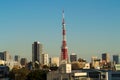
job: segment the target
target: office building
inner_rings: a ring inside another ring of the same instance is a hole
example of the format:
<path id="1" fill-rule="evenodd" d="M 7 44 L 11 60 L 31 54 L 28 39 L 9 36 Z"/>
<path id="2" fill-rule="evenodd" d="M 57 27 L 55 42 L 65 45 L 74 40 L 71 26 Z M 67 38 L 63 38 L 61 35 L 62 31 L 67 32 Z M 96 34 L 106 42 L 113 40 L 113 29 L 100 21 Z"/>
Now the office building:
<path id="1" fill-rule="evenodd" d="M 59 59 L 59 57 L 54 57 L 50 58 L 49 62 L 51 66 L 55 66 L 54 65 L 58 67 L 59 67 L 59 62 L 60 64 Z"/>
<path id="2" fill-rule="evenodd" d="M 42 54 L 42 64 L 44 65 L 48 65 L 49 61 L 49 59 L 48 54 Z"/>
<path id="3" fill-rule="evenodd" d="M 110 55 L 107 53 L 103 53 L 102 56 L 102 62 L 105 63 L 109 63 L 110 61 Z"/>
<path id="4" fill-rule="evenodd" d="M 11 58 L 10 54 L 6 51 L 2 52 L 0 52 L 0 60 L 9 61 L 11 60 Z"/>
<path id="5" fill-rule="evenodd" d="M 20 62 L 20 56 L 19 55 L 15 55 L 14 59 L 16 62 Z"/>
<path id="6" fill-rule="evenodd" d="M 94 57 L 91 58 L 91 67 L 95 69 L 100 69 L 100 59 L 98 59 L 98 58 L 94 56 Z"/>
<path id="7" fill-rule="evenodd" d="M 27 59 L 25 58 L 21 58 L 21 61 L 20 62 L 23 67 L 25 67 L 27 63 Z"/>
<path id="8" fill-rule="evenodd" d="M 70 62 L 77 61 L 77 55 L 74 53 L 73 52 L 70 56 Z"/>
<path id="9" fill-rule="evenodd" d="M 120 55 L 113 55 L 113 61 L 115 64 L 119 64 L 120 62 Z"/>
<path id="10" fill-rule="evenodd" d="M 38 61 L 40 64 L 41 62 L 41 56 L 43 52 L 43 48 L 41 43 L 36 41 L 36 43 L 35 41 L 32 45 L 32 60 L 33 62 Z"/>

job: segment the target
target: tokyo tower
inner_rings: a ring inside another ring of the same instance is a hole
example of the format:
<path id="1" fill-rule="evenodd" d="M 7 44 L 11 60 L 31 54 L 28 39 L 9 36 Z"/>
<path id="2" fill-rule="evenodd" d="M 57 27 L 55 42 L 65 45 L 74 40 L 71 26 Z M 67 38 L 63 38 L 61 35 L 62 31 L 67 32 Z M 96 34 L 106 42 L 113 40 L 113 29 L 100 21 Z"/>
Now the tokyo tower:
<path id="1" fill-rule="evenodd" d="M 61 62 L 63 60 L 67 62 L 68 62 L 68 49 L 66 41 L 66 34 L 65 23 L 64 16 L 64 12 L 63 10 L 62 17 L 62 38 L 63 36 L 62 40 L 61 53 Z"/>

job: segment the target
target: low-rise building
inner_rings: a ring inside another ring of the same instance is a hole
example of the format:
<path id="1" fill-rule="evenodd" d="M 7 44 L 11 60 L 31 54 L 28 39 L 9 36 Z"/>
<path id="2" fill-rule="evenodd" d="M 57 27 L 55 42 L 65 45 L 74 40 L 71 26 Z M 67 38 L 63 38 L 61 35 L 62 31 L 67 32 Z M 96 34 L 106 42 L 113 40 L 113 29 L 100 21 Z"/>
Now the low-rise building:
<path id="1" fill-rule="evenodd" d="M 52 71 L 48 72 L 47 76 L 47 80 L 120 80 L 120 74 L 119 65 L 116 66 L 116 68 L 118 68 L 116 71 L 112 70 L 106 70 L 92 69 L 81 69 L 73 70 L 69 67 L 71 67 L 71 64 L 61 64 L 57 71 Z"/>

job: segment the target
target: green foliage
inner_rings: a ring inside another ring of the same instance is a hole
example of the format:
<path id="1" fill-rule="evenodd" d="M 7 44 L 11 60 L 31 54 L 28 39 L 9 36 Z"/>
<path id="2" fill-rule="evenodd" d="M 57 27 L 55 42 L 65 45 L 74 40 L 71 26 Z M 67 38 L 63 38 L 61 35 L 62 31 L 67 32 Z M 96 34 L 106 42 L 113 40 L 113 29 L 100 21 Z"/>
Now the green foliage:
<path id="1" fill-rule="evenodd" d="M 52 66 L 54 67 L 50 67 L 51 72 L 52 71 L 54 71 L 58 70 L 58 67 L 57 66 Z"/>
<path id="2" fill-rule="evenodd" d="M 35 62 L 34 66 L 35 64 L 35 69 L 40 69 L 40 64 L 36 62 Z"/>
<path id="3" fill-rule="evenodd" d="M 28 75 L 30 71 L 29 70 L 25 68 L 20 68 L 22 69 L 12 69 L 14 70 L 10 71 L 9 76 L 10 79 L 21 80 L 25 80 L 27 75 Z"/>
<path id="4" fill-rule="evenodd" d="M 12 80 L 46 80 L 47 76 L 47 74 L 48 70 L 35 70 L 29 71 L 29 70 L 25 68 L 20 68 L 22 69 L 13 69 L 10 71 L 9 78 Z M 44 65 L 45 69 L 49 67 L 45 66 Z"/>
<path id="5" fill-rule="evenodd" d="M 86 60 L 85 59 L 79 58 L 78 61 L 81 62 L 86 62 Z"/>
<path id="6" fill-rule="evenodd" d="M 32 71 L 27 75 L 27 79 L 25 80 L 46 80 L 47 76 L 47 72 L 49 71 L 43 70 L 35 70 L 33 71 Z"/>
<path id="7" fill-rule="evenodd" d="M 49 66 L 45 65 L 43 65 L 42 69 L 45 70 L 49 70 L 50 69 Z"/>

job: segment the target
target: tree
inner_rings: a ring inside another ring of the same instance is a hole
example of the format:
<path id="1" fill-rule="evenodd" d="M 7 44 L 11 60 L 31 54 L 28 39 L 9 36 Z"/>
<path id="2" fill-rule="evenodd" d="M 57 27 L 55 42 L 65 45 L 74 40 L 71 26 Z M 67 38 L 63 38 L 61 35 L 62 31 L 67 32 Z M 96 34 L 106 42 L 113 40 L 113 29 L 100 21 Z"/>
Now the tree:
<path id="1" fill-rule="evenodd" d="M 25 80 L 27 75 L 28 75 L 30 71 L 29 70 L 25 68 L 20 68 L 22 69 L 12 69 L 9 74 L 9 78 L 11 79 L 18 80 Z"/>
<path id="2" fill-rule="evenodd" d="M 85 59 L 79 58 L 78 61 L 81 62 L 86 62 L 86 60 Z"/>
<path id="3" fill-rule="evenodd" d="M 44 64 L 42 68 L 44 69 L 42 70 L 49 70 L 50 69 L 49 66 L 45 65 Z"/>
<path id="4" fill-rule="evenodd" d="M 27 75 L 27 79 L 25 80 L 46 80 L 47 74 L 48 71 L 46 70 L 34 70 L 32 71 Z"/>
<path id="5" fill-rule="evenodd" d="M 85 63 L 83 62 L 74 61 L 76 62 L 72 62 L 72 70 L 83 69 L 83 68 L 85 65 Z"/>

